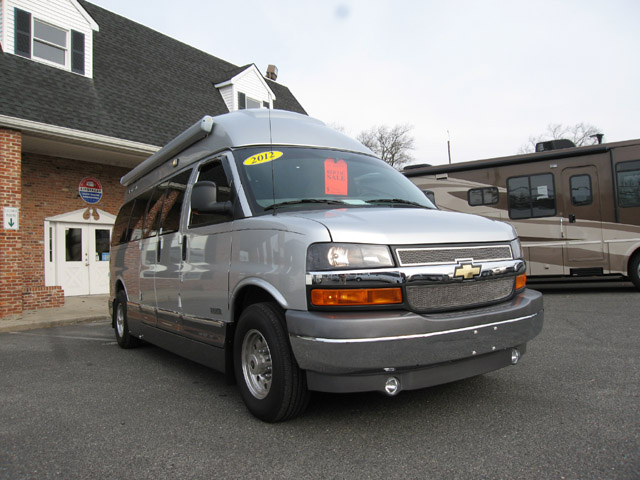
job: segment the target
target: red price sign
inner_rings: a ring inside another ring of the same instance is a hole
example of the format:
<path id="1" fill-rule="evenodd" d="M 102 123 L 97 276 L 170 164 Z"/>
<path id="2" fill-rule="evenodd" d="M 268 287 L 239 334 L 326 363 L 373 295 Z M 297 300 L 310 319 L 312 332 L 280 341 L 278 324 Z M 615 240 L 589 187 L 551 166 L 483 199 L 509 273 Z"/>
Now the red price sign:
<path id="1" fill-rule="evenodd" d="M 347 163 L 341 159 L 336 160 L 330 158 L 325 160 L 324 166 L 325 170 L 325 194 L 330 195 L 348 195 L 348 168 Z"/>

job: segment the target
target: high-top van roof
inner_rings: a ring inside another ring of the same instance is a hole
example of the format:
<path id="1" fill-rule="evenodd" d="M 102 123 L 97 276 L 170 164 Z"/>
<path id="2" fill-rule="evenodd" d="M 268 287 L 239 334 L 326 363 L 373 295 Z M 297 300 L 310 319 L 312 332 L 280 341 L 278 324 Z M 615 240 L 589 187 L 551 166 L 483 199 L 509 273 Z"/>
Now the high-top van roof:
<path id="1" fill-rule="evenodd" d="M 305 115 L 281 110 L 259 109 L 246 109 L 214 117 L 206 116 L 170 142 L 123 177 L 120 182 L 127 187 L 126 199 L 131 198 L 172 173 L 211 154 L 232 148 L 262 145 L 288 145 L 329 148 L 375 155 L 369 149 L 357 141 L 328 127 L 321 121 Z"/>

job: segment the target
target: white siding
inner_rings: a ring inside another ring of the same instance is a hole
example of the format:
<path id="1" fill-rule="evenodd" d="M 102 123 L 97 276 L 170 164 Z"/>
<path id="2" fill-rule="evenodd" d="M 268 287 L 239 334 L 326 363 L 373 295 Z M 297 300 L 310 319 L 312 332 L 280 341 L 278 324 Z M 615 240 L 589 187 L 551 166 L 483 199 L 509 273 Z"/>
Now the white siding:
<path id="1" fill-rule="evenodd" d="M 3 45 L 5 53 L 14 53 L 14 7 L 18 8 L 31 13 L 32 17 L 66 30 L 75 30 L 85 35 L 85 76 L 92 77 L 93 28 L 91 24 L 79 9 L 80 5 L 72 0 L 2 0 L 5 4 L 4 27 L 6 45 Z M 71 36 L 69 32 L 67 38 L 68 46 L 67 63 L 66 67 L 58 66 L 44 62 L 55 67 L 70 70 L 70 48 Z M 31 58 L 35 61 L 39 59 Z"/>
<path id="2" fill-rule="evenodd" d="M 270 90 L 264 85 L 266 83 L 257 70 L 257 68 L 253 67 L 244 72 L 242 75 L 238 76 L 234 84 L 236 92 L 236 99 L 234 100 L 237 109 L 237 92 L 242 92 L 252 99 L 262 102 L 268 102 L 271 108 L 273 105 L 273 96 Z"/>
<path id="3" fill-rule="evenodd" d="M 0 0 L 0 50 L 5 51 L 6 51 L 6 42 L 3 36 L 4 29 L 3 22 L 4 14 L 3 10 L 4 8 L 4 4 L 3 0 Z"/>
<path id="4" fill-rule="evenodd" d="M 237 104 L 236 106 L 237 99 L 234 95 L 233 85 L 220 88 L 220 92 L 225 103 L 229 111 L 233 111 L 237 109 Z"/>

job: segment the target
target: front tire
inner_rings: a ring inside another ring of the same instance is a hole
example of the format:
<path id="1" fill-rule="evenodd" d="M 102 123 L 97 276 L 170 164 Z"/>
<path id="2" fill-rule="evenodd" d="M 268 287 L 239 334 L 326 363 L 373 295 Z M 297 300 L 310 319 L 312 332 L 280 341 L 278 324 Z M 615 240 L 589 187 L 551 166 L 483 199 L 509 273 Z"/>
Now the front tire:
<path id="1" fill-rule="evenodd" d="M 258 418 L 267 422 L 277 422 L 290 419 L 302 413 L 306 407 L 310 396 L 306 386 L 306 378 L 303 371 L 298 366 L 290 347 L 286 330 L 284 315 L 277 305 L 270 303 L 260 303 L 249 306 L 240 316 L 234 339 L 234 369 L 241 396 L 249 411 Z"/>
<path id="2" fill-rule="evenodd" d="M 631 280 L 637 289 L 640 290 L 640 252 L 634 255 L 630 261 L 629 266 L 629 276 Z"/>
<path id="3" fill-rule="evenodd" d="M 113 315 L 114 315 L 113 322 L 117 342 L 120 347 L 126 349 L 133 348 L 139 346 L 141 342 L 138 338 L 132 336 L 129 331 L 127 315 L 127 299 L 124 291 L 120 290 L 117 294 L 114 304 Z"/>

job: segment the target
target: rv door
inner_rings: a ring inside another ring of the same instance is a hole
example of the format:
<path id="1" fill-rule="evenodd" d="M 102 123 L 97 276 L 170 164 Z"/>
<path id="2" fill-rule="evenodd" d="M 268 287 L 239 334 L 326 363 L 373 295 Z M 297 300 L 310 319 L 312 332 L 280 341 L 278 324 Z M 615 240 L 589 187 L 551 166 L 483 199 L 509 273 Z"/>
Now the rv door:
<path id="1" fill-rule="evenodd" d="M 566 168 L 562 170 L 562 199 L 561 226 L 563 237 L 565 241 L 565 275 L 595 275 L 604 273 L 606 264 L 602 227 L 601 202 L 597 167 L 592 165 L 584 166 Z"/>

